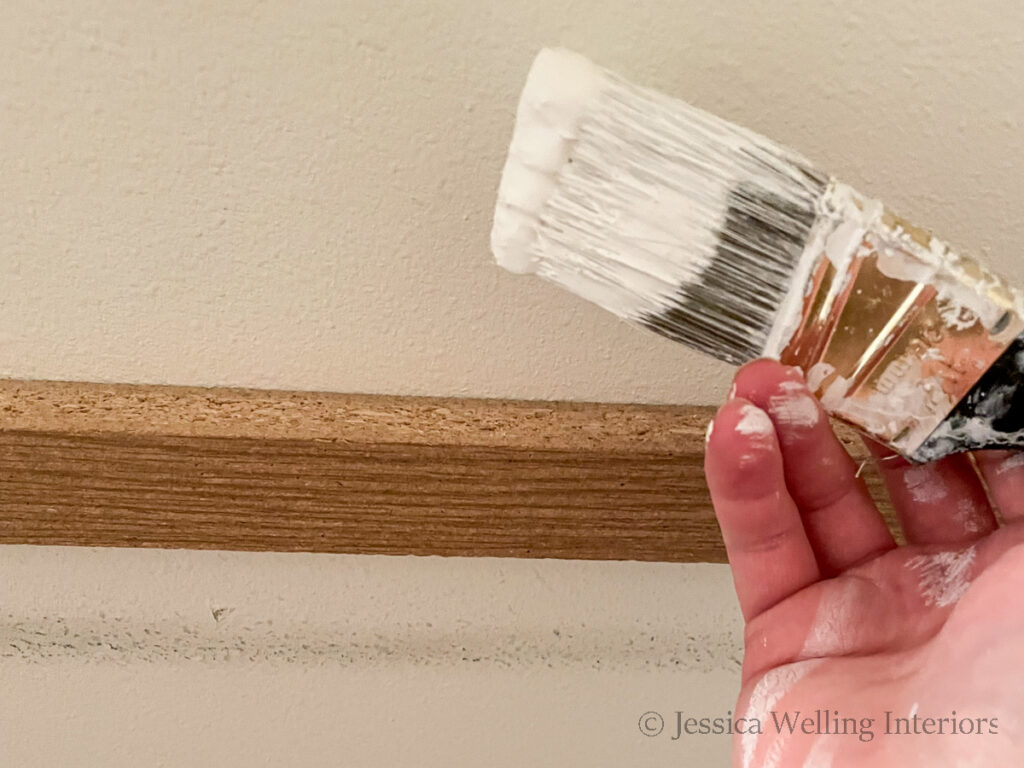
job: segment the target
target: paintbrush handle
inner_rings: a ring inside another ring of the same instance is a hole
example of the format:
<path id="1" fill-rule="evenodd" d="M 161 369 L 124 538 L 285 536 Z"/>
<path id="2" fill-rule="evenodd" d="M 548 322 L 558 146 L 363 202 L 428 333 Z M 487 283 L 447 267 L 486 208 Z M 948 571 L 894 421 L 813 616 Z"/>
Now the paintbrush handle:
<path id="1" fill-rule="evenodd" d="M 1024 449 L 1024 333 L 1013 341 L 939 426 L 914 453 L 912 458 L 917 461 L 930 461 L 950 454 L 981 449 Z"/>

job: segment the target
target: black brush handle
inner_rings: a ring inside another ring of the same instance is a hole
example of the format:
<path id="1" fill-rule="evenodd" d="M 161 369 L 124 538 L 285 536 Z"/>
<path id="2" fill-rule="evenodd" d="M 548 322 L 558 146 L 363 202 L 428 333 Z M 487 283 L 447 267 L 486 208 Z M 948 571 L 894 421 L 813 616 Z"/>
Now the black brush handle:
<path id="1" fill-rule="evenodd" d="M 971 450 L 1024 448 L 1024 333 L 1016 338 L 940 425 L 910 457 L 914 461 L 930 461 L 947 455 Z"/>

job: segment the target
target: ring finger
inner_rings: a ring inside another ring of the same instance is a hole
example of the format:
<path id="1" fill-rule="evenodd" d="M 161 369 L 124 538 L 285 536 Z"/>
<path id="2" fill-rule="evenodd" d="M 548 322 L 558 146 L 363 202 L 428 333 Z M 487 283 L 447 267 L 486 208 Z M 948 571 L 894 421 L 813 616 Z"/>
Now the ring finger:
<path id="1" fill-rule="evenodd" d="M 987 535 L 999 526 L 983 486 L 968 456 L 963 454 L 949 456 L 934 462 L 918 465 L 911 464 L 877 442 L 865 440 L 872 453 L 879 459 L 878 465 L 888 490 L 908 544 L 940 545 L 964 544 Z"/>

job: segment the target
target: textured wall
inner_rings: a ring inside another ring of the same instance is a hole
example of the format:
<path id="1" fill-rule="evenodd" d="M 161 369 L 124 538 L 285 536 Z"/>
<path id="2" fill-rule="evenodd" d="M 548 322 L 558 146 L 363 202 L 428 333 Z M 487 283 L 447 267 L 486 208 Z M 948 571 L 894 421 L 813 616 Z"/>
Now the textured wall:
<path id="1" fill-rule="evenodd" d="M 6 768 L 202 768 L 361 766 L 413 768 L 560 766 L 724 766 L 729 749 L 728 736 L 695 736 L 673 741 L 675 709 L 706 717 L 724 717 L 733 706 L 741 652 L 738 610 L 720 566 L 668 564 L 139 551 L 97 552 L 91 550 L 0 547 L 0 764 Z M 644 736 L 638 726 L 641 713 L 662 712 L 667 726 L 661 737 Z"/>
<path id="2" fill-rule="evenodd" d="M 1024 226 L 1015 214 L 1024 191 L 1021 127 L 1024 114 L 1024 6 L 1011 0 L 984 3 L 791 0 L 777 3 L 596 0 L 562 3 L 516 0 L 177 2 L 8 0 L 0 30 L 0 165 L 4 187 L 0 216 L 0 375 L 411 393 L 692 402 L 714 402 L 725 389 L 726 369 L 631 328 L 536 280 L 505 275 L 490 263 L 488 240 L 491 207 L 518 91 L 533 53 L 544 44 L 565 44 L 629 75 L 788 142 L 824 166 L 965 247 L 992 252 L 998 263 L 1024 281 L 1024 266 L 1014 263 Z"/>

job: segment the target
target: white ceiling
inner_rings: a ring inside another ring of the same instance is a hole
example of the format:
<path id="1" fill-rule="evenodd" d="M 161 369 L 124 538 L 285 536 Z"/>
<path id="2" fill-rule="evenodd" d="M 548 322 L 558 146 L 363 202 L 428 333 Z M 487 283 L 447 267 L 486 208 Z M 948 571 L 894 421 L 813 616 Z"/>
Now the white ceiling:
<path id="1" fill-rule="evenodd" d="M 695 0 L 688 2 L 481 0 L 230 2 L 73 4 L 16 0 L 6 5 L 0 32 L 0 287 L 0 376 L 294 388 L 365 392 L 713 403 L 725 392 L 729 369 L 622 323 L 537 280 L 505 274 L 492 264 L 488 250 L 490 215 L 517 94 L 532 56 L 541 45 L 568 45 L 628 75 L 792 144 L 826 168 L 967 249 L 991 253 L 996 265 L 1024 282 L 1024 267 L 1016 257 L 1022 238 L 1024 82 L 1024 5 L 1008 0 L 969 7 L 956 3 Z"/>

